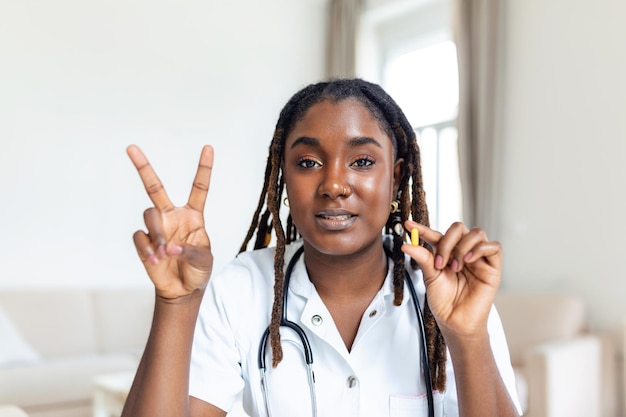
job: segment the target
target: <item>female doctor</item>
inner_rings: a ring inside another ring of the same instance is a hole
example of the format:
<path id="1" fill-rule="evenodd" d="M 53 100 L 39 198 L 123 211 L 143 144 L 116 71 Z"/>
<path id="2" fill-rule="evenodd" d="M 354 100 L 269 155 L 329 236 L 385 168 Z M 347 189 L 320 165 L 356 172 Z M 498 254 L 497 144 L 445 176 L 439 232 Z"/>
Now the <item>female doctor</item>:
<path id="1" fill-rule="evenodd" d="M 175 207 L 143 152 L 134 144 L 127 149 L 154 206 L 144 211 L 145 230 L 134 233 L 135 246 L 155 289 L 155 311 L 150 335 L 123 412 L 123 417 L 158 416 L 225 416 L 242 391 L 245 411 L 254 416 L 516 416 L 520 414 L 505 337 L 493 303 L 500 282 L 502 254 L 499 242 L 490 241 L 482 230 L 455 223 L 444 233 L 430 229 L 421 178 L 419 151 L 412 128 L 397 105 L 379 86 L 357 79 L 313 83 L 295 94 L 281 111 L 270 148 L 262 194 L 240 254 L 220 272 L 212 274 L 213 257 L 203 218 L 213 162 L 213 147 L 204 146 L 187 205 Z M 283 226 L 281 206 L 289 212 Z M 246 249 L 256 232 L 254 249 Z M 413 230 L 414 244 L 405 243 Z M 274 232 L 276 245 L 268 247 Z"/>

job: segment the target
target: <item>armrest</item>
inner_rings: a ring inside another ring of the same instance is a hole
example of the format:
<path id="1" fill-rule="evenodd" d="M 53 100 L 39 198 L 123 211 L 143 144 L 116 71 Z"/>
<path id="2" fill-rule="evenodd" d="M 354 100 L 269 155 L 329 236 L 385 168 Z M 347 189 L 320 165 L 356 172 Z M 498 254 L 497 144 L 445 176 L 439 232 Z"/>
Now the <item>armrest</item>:
<path id="1" fill-rule="evenodd" d="M 28 417 L 28 415 L 20 408 L 16 406 L 10 405 L 0 405 L 0 417 Z"/>
<path id="2" fill-rule="evenodd" d="M 583 336 L 565 341 L 548 343 L 535 346 L 525 353 L 524 359 L 529 391 L 529 408 L 526 417 L 568 417 L 579 416 L 596 417 L 600 416 L 601 408 L 600 400 L 601 395 L 602 345 L 601 338 L 594 336 Z"/>

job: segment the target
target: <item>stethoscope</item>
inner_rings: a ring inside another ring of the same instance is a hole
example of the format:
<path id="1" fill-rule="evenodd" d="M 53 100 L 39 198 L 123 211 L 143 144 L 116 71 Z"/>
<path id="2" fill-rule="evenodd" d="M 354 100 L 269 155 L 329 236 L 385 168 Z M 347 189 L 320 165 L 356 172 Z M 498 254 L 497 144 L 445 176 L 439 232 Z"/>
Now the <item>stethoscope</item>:
<path id="1" fill-rule="evenodd" d="M 284 284 L 282 313 L 281 314 L 280 327 L 287 327 L 294 331 L 300 338 L 304 351 L 304 359 L 306 364 L 308 381 L 312 407 L 312 417 L 317 417 L 317 405 L 315 385 L 315 378 L 313 370 L 313 355 L 309 341 L 303 329 L 297 324 L 287 319 L 286 314 L 288 297 L 287 297 L 292 271 L 304 248 L 300 247 L 293 256 L 290 261 L 286 270 Z M 405 271 L 407 283 L 419 324 L 421 335 L 422 353 L 421 357 L 422 365 L 422 373 L 425 381 L 428 405 L 428 417 L 434 417 L 434 412 L 433 393 L 429 370 L 429 364 L 426 349 L 426 340 L 423 315 L 416 292 L 414 285 L 407 271 Z M 260 373 L 260 379 L 266 410 L 268 417 L 272 416 L 270 408 L 269 391 L 266 374 L 266 347 L 270 331 L 268 326 L 263 335 L 260 341 L 258 353 L 258 365 Z"/>

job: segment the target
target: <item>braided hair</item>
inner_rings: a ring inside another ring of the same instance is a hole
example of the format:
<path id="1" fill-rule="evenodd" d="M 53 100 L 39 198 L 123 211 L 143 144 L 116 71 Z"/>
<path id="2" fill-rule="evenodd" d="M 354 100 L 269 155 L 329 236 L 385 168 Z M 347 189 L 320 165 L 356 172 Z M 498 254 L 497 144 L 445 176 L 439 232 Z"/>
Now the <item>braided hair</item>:
<path id="1" fill-rule="evenodd" d="M 404 289 L 405 257 L 400 248 L 406 235 L 393 233 L 393 227 L 398 221 L 402 224 L 411 217 L 415 221 L 428 226 L 429 222 L 422 180 L 419 149 L 414 131 L 401 109 L 389 95 L 378 85 L 359 79 L 334 79 L 328 81 L 311 84 L 297 92 L 287 103 L 280 113 L 269 149 L 262 191 L 247 234 L 239 252 L 246 250 L 256 231 L 254 249 L 268 247 L 273 229 L 276 236 L 276 247 L 274 261 L 275 284 L 270 326 L 270 339 L 274 368 L 281 361 L 283 356 L 279 331 L 283 300 L 285 252 L 286 245 L 298 239 L 299 234 L 289 213 L 284 229 L 280 216 L 281 199 L 284 189 L 284 181 L 281 167 L 284 156 L 284 147 L 286 139 L 296 124 L 312 106 L 323 101 L 339 102 L 346 99 L 355 99 L 366 107 L 392 141 L 395 159 L 403 158 L 405 162 L 405 172 L 399 183 L 398 195 L 399 211 L 390 216 L 384 230 L 394 238 L 392 257 L 394 263 L 393 279 L 394 295 L 394 305 L 399 306 L 403 300 Z M 446 345 L 426 299 L 424 309 L 425 328 L 431 380 L 434 389 L 444 391 L 446 383 Z M 411 259 L 412 268 L 417 269 L 417 264 Z M 420 244 L 432 250 L 423 240 Z"/>

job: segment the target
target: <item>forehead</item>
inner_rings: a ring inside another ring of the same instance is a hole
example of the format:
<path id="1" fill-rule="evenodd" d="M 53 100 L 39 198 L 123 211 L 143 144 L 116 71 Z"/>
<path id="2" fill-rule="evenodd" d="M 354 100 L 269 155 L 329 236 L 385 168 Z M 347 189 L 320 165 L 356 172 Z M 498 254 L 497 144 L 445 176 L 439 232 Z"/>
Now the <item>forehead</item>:
<path id="1" fill-rule="evenodd" d="M 358 100 L 349 98 L 337 102 L 325 100 L 311 106 L 296 123 L 288 136 L 286 145 L 300 137 L 305 136 L 321 139 L 326 136 L 341 136 L 345 138 L 362 137 L 370 137 L 380 140 L 382 145 L 391 144 L 391 140 L 381 127 L 379 122 L 365 105 Z"/>

